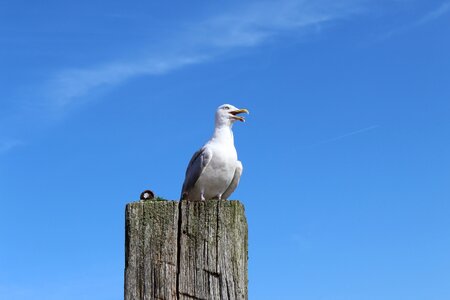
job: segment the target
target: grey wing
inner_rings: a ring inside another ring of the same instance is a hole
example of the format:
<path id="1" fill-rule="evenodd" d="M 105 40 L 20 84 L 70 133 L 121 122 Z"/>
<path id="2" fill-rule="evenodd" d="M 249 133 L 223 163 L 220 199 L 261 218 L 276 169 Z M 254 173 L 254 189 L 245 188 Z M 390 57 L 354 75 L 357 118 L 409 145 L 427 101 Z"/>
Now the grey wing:
<path id="1" fill-rule="evenodd" d="M 204 147 L 199 150 L 195 152 L 190 161 L 186 171 L 185 181 L 184 181 L 181 194 L 181 199 L 185 199 L 193 188 L 195 184 L 204 170 L 211 160 L 212 156 L 212 151 L 205 147 Z"/>
<path id="2" fill-rule="evenodd" d="M 239 161 L 237 161 L 237 165 L 236 167 L 234 176 L 230 184 L 224 193 L 223 193 L 221 198 L 224 200 L 228 199 L 229 196 L 234 192 L 238 185 L 243 169 L 242 163 Z"/>

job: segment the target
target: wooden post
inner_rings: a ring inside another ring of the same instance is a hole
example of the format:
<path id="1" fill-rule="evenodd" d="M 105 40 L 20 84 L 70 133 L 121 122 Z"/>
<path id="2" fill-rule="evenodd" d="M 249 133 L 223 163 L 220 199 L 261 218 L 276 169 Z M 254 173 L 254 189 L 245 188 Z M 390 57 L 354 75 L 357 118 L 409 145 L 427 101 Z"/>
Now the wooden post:
<path id="1" fill-rule="evenodd" d="M 127 204 L 126 209 L 125 278 L 125 300 L 144 300 L 162 299 L 169 300 L 202 299 L 206 300 L 215 299 L 237 300 L 248 299 L 247 285 L 248 237 L 247 224 L 244 212 L 244 206 L 238 201 L 219 200 L 199 201 L 160 201 L 148 200 Z"/>

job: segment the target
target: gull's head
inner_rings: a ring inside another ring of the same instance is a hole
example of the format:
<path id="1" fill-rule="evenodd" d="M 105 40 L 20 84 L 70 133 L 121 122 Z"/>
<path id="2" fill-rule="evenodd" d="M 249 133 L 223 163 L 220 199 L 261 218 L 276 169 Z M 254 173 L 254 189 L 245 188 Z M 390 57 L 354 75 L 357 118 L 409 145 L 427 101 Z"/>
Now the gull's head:
<path id="1" fill-rule="evenodd" d="M 244 117 L 237 115 L 244 113 L 249 114 L 249 111 L 246 109 L 240 109 L 232 105 L 228 104 L 224 104 L 220 106 L 219 106 L 216 112 L 216 125 L 227 125 L 231 126 L 235 121 L 238 121 L 245 122 L 245 121 Z"/>

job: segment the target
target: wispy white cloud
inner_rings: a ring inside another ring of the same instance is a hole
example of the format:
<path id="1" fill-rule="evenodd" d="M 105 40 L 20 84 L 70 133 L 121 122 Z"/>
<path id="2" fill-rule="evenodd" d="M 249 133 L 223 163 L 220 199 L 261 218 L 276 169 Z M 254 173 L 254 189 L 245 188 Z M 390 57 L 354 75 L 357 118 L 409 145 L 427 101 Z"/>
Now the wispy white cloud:
<path id="1" fill-rule="evenodd" d="M 141 61 L 119 62 L 113 62 L 85 69 L 73 69 L 61 71 L 46 83 L 45 90 L 46 101 L 45 105 L 48 109 L 55 110 L 70 108 L 73 101 L 78 100 L 92 91 L 98 88 L 113 86 L 120 84 L 134 77 L 142 75 L 153 75 L 164 74 L 184 66 L 197 63 L 204 61 L 208 57 L 196 56 L 181 56 L 173 58 L 145 59 Z"/>
<path id="2" fill-rule="evenodd" d="M 439 7 L 423 16 L 417 23 L 417 25 L 422 25 L 429 22 L 433 21 L 445 15 L 450 12 L 450 1 L 449 1 L 442 3 Z"/>
<path id="3" fill-rule="evenodd" d="M 29 93 L 32 97 L 27 96 L 28 102 L 22 103 L 23 109 L 14 116 L 9 116 L 9 120 L 15 120 L 22 128 L 36 124 L 49 123 L 50 118 L 63 116 L 73 108 L 85 104 L 95 98 L 96 92 L 112 89 L 134 78 L 141 76 L 159 76 L 185 67 L 208 62 L 239 49 L 257 47 L 282 38 L 297 38 L 306 33 L 315 32 L 324 25 L 363 11 L 365 0 L 345 0 L 341 1 L 321 0 L 281 0 L 277 1 L 246 2 L 205 19 L 187 24 L 174 36 L 166 37 L 144 55 L 136 56 L 130 54 L 128 59 L 105 61 L 89 67 L 81 68 L 76 67 L 57 71 Z M 0 153 L 8 151 L 18 144 L 13 142 L 0 142 Z M 3 118 L 1 123 L 8 123 Z"/>
<path id="4" fill-rule="evenodd" d="M 405 25 L 391 30 L 381 35 L 376 41 L 382 41 L 394 36 L 404 33 L 415 28 L 419 27 L 436 20 L 442 17 L 450 12 L 450 1 L 448 1 L 443 3 L 435 9 L 425 14 L 415 21 Z"/>
<path id="5" fill-rule="evenodd" d="M 311 27 L 333 20 L 343 17 L 357 10 L 357 6 L 354 1 L 351 6 L 345 1 L 338 5 L 332 2 L 326 1 L 299 1 L 291 0 L 287 1 L 264 2 L 251 5 L 237 12 L 217 16 L 212 19 L 205 22 L 203 28 L 207 28 L 206 31 L 207 42 L 214 46 L 227 48 L 255 46 L 264 42 L 273 37 L 283 33 L 301 30 L 306 30 Z"/>
<path id="6" fill-rule="evenodd" d="M 83 102 L 82 97 L 88 94 L 95 89 L 113 87 L 121 84 L 134 77 L 145 75 L 157 75 L 164 74 L 189 65 L 203 63 L 224 53 L 238 48 L 258 46 L 278 36 L 292 32 L 297 33 L 307 31 L 324 23 L 347 16 L 360 10 L 359 1 L 343 1 L 338 5 L 332 1 L 293 0 L 269 1 L 250 4 L 207 19 L 192 25 L 178 36 L 171 37 L 179 42 L 175 45 L 152 52 L 147 56 L 119 62 L 107 62 L 90 68 L 62 70 L 46 83 L 47 106 L 51 109 L 66 110 L 73 104 Z"/>

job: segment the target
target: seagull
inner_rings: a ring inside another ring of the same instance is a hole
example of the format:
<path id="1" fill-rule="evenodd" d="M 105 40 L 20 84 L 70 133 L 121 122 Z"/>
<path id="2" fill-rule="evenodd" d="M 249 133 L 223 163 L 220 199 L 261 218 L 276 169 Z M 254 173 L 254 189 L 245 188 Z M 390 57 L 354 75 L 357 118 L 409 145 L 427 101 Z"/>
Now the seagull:
<path id="1" fill-rule="evenodd" d="M 215 127 L 214 132 L 210 140 L 199 150 L 195 152 L 188 165 L 184 182 L 181 194 L 181 200 L 208 200 L 212 199 L 225 200 L 234 192 L 239 182 L 243 169 L 242 164 L 237 157 L 237 152 L 234 145 L 234 138 L 232 130 L 232 125 L 237 121 L 245 122 L 245 120 L 242 116 L 238 116 L 238 114 L 250 112 L 246 109 L 239 109 L 232 105 L 228 104 L 223 104 L 216 109 L 215 118 Z"/>

